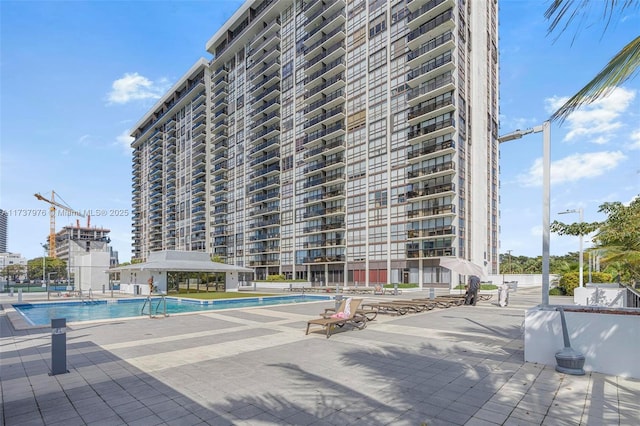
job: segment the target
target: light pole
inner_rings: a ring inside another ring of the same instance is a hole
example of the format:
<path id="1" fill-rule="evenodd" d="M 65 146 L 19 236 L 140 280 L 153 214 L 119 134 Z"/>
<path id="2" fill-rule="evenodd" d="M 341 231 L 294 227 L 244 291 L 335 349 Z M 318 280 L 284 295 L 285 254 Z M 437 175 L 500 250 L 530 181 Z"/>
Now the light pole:
<path id="1" fill-rule="evenodd" d="M 550 122 L 547 120 L 541 125 L 525 130 L 517 130 L 497 138 L 499 143 L 506 142 L 521 138 L 526 134 L 543 132 L 543 194 L 542 227 L 543 231 L 542 250 L 542 306 L 547 306 L 549 303 L 549 277 L 550 255 Z"/>
<path id="2" fill-rule="evenodd" d="M 583 270 L 583 236 L 581 233 L 579 236 L 579 287 L 584 287 Z M 583 208 L 582 207 L 575 209 L 567 210 L 563 212 L 557 214 L 579 213 L 579 223 L 583 223 Z"/>
<path id="3" fill-rule="evenodd" d="M 45 283 L 46 276 L 45 273 L 45 259 L 48 248 L 49 247 L 45 244 L 40 243 L 43 248 L 43 252 L 42 271 L 42 275 L 43 283 Z"/>

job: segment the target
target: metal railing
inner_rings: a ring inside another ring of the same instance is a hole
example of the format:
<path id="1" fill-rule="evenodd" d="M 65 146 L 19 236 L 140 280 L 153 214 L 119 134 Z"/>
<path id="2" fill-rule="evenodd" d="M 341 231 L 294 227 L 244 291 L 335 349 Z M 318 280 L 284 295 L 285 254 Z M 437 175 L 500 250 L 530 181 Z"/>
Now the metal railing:
<path id="1" fill-rule="evenodd" d="M 626 307 L 631 308 L 640 308 L 640 292 L 634 289 L 630 286 L 622 284 L 619 284 L 621 288 L 626 288 Z"/>

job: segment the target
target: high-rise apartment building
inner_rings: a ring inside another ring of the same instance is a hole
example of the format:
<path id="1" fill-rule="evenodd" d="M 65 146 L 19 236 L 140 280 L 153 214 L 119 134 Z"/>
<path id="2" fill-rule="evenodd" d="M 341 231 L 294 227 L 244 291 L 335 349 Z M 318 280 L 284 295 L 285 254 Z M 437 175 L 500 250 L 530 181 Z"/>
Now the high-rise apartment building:
<path id="1" fill-rule="evenodd" d="M 8 217 L 8 213 L 4 210 L 0 209 L 0 253 L 7 253 L 7 245 Z"/>
<path id="2" fill-rule="evenodd" d="M 409 282 L 424 284 L 450 283 L 449 271 L 437 266 L 440 256 L 458 256 L 486 266 L 489 272 L 496 272 L 498 256 L 498 75 L 497 0 L 364 0 L 306 1 L 263 0 L 246 2 L 205 45 L 213 60 L 199 60 L 133 129 L 134 258 L 146 258 L 150 251 L 168 249 L 208 251 L 230 263 L 254 268 L 259 279 L 275 273 L 331 284 Z"/>

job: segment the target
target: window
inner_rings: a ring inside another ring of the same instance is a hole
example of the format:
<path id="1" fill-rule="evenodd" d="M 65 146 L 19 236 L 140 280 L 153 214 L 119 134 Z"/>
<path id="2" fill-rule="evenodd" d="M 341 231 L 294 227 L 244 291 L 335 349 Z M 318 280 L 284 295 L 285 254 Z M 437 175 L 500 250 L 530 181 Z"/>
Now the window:
<path id="1" fill-rule="evenodd" d="M 370 39 L 379 34 L 385 31 L 387 27 L 386 18 L 386 12 L 369 23 L 369 37 Z"/>
<path id="2" fill-rule="evenodd" d="M 377 191 L 369 194 L 370 203 L 370 207 L 374 208 L 375 207 L 383 207 L 387 206 L 387 193 L 386 189 L 381 191 Z"/>

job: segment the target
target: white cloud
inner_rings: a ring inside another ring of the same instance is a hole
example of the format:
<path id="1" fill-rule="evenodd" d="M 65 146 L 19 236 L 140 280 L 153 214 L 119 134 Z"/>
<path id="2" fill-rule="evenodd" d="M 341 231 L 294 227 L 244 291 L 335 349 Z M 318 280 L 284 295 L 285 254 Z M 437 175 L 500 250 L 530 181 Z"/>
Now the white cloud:
<path id="1" fill-rule="evenodd" d="M 623 88 L 616 88 L 607 96 L 582 107 L 570 114 L 565 122 L 569 130 L 563 141 L 587 141 L 598 144 L 605 144 L 614 137 L 615 131 L 624 126 L 620 116 L 629 108 L 635 98 L 637 91 Z M 568 97 L 556 97 L 545 99 L 547 105 L 546 109 L 549 113 L 553 113 L 568 100 Z"/>
<path id="2" fill-rule="evenodd" d="M 161 79 L 155 82 L 137 73 L 126 73 L 123 77 L 113 82 L 111 91 L 108 95 L 109 104 L 124 104 L 131 101 L 151 99 L 159 99 L 164 93 L 168 87 L 167 79 Z"/>
<path id="3" fill-rule="evenodd" d="M 92 135 L 90 134 L 86 134 L 81 136 L 78 140 L 78 144 L 82 146 L 89 147 L 100 147 L 101 143 L 100 138 Z"/>
<path id="4" fill-rule="evenodd" d="M 604 151 L 598 152 L 571 155 L 551 163 L 551 183 L 554 184 L 577 181 L 586 178 L 591 178 L 603 175 L 606 172 L 615 169 L 619 163 L 627 158 L 621 151 Z M 538 157 L 526 173 L 518 176 L 518 180 L 520 184 L 527 187 L 538 186 L 542 185 L 542 159 Z"/>
<path id="5" fill-rule="evenodd" d="M 123 148 L 125 153 L 130 154 L 131 154 L 132 150 L 130 145 L 134 140 L 134 138 L 129 135 L 129 131 L 128 130 L 124 130 L 121 134 L 116 137 L 116 144 L 122 147 Z"/>
<path id="6" fill-rule="evenodd" d="M 640 150 L 640 129 L 637 129 L 630 134 L 630 138 L 631 142 L 628 147 L 629 149 L 634 150 Z"/>

